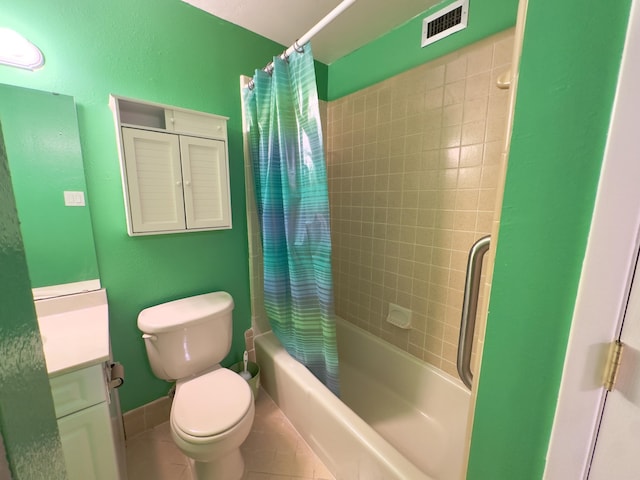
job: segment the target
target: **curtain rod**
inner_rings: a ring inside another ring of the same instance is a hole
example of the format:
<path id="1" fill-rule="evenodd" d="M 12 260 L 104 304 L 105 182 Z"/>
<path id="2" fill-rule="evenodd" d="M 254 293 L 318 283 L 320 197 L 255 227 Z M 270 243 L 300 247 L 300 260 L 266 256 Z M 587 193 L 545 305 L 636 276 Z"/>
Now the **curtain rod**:
<path id="1" fill-rule="evenodd" d="M 281 58 L 286 60 L 294 51 L 300 51 L 311 39 L 314 36 L 337 17 L 356 2 L 356 0 L 344 0 L 339 4 L 321 20 L 297 40 L 279 56 Z M 262 69 L 270 74 L 273 69 L 273 62 L 270 62 Z M 253 89 L 253 80 L 251 80 L 248 88 Z"/>

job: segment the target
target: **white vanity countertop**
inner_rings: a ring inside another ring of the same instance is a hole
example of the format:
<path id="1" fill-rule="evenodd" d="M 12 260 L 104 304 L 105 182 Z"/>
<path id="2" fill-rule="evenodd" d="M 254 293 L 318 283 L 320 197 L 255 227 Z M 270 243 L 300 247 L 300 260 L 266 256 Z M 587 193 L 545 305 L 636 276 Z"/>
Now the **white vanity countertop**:
<path id="1" fill-rule="evenodd" d="M 110 356 L 108 318 L 108 309 L 106 293 L 104 289 L 94 291 L 35 301 L 35 303 L 49 377 L 57 376 L 81 368 L 101 363 L 108 360 Z"/>

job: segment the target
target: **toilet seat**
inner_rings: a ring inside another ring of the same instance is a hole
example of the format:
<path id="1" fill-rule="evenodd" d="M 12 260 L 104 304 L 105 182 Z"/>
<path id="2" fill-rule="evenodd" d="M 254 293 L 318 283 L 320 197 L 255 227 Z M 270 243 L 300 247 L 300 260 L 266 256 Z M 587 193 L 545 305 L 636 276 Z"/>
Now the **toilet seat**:
<path id="1" fill-rule="evenodd" d="M 210 437 L 222 434 L 233 428 L 242 421 L 249 411 L 253 403 L 253 398 L 251 390 L 247 382 L 236 373 L 224 368 L 221 368 L 184 382 L 178 387 L 172 408 L 172 424 L 187 436 L 196 437 Z"/>

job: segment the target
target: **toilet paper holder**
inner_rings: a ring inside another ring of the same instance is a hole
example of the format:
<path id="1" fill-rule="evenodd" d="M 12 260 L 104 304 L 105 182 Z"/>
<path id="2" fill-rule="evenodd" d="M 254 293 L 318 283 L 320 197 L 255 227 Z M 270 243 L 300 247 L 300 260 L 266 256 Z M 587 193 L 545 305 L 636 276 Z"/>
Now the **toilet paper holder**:
<path id="1" fill-rule="evenodd" d="M 124 367 L 121 363 L 117 362 L 113 362 L 108 364 L 106 370 L 107 378 L 107 382 L 109 389 L 120 388 L 124 383 L 124 377 L 125 379 L 124 371 Z"/>

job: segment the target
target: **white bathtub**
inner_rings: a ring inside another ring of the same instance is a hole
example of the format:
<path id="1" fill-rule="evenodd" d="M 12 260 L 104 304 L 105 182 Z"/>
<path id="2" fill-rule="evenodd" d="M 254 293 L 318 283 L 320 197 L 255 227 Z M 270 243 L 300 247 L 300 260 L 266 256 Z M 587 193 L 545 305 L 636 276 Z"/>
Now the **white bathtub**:
<path id="1" fill-rule="evenodd" d="M 303 437 L 338 480 L 460 480 L 464 463 L 465 439 L 470 395 L 462 383 L 369 333 L 338 318 L 337 329 L 340 364 L 341 400 L 336 397 L 303 366 L 290 357 L 271 332 L 258 336 L 255 341 L 257 358 L 262 372 L 260 382 Z"/>

